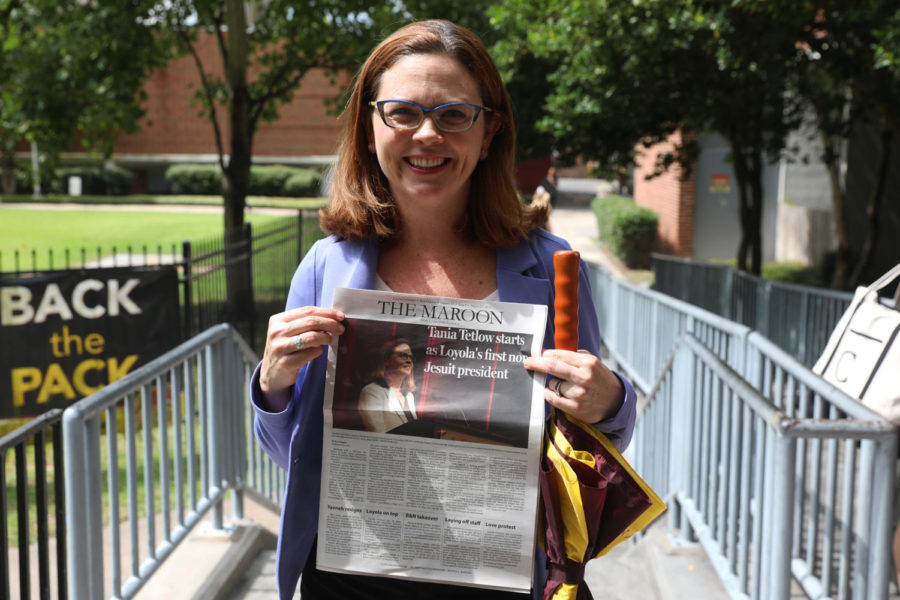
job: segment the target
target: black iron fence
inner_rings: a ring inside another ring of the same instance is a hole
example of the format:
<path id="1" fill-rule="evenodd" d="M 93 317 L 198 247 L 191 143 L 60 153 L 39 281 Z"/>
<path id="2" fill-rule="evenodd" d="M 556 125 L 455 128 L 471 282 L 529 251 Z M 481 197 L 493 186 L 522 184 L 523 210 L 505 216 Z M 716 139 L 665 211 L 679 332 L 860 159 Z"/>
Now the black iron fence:
<path id="1" fill-rule="evenodd" d="M 63 600 L 67 597 L 66 523 L 62 436 L 62 409 L 54 409 L 43 414 L 24 426 L 0 439 L 0 509 L 0 598 L 31 598 L 35 596 L 48 600 L 52 598 Z M 14 477 L 10 478 L 8 470 L 13 462 Z"/>
<path id="2" fill-rule="evenodd" d="M 174 265 L 179 269 L 181 322 L 173 325 L 179 327 L 180 339 L 184 340 L 217 323 L 230 322 L 261 354 L 269 315 L 283 310 L 292 276 L 301 258 L 314 242 L 323 236 L 318 226 L 317 212 L 305 210 L 254 228 L 247 224 L 238 235 L 190 241 L 168 247 L 158 246 L 95 248 L 85 247 L 41 254 L 35 251 L 0 254 L 0 277 L 20 277 L 45 270 L 111 267 Z"/>
<path id="3" fill-rule="evenodd" d="M 655 274 L 653 289 L 700 307 L 731 320 L 755 329 L 805 365 L 812 366 L 820 355 L 838 321 L 852 299 L 852 293 L 765 280 L 724 265 L 707 264 L 676 257 L 653 254 L 651 267 Z"/>

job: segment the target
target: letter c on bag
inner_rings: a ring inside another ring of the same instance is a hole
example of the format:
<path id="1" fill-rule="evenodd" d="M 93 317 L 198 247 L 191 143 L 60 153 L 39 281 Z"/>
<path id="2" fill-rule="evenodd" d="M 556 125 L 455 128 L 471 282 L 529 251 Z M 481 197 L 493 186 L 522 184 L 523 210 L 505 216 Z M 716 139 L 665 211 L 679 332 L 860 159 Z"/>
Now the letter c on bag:
<path id="1" fill-rule="evenodd" d="M 844 383 L 848 381 L 853 364 L 856 359 L 856 355 L 854 352 L 847 350 L 842 353 L 836 362 L 834 372 L 835 380 L 841 383 Z M 841 369 L 845 362 L 847 363 L 847 369 Z M 849 356 L 849 360 L 845 361 L 846 360 Z"/>

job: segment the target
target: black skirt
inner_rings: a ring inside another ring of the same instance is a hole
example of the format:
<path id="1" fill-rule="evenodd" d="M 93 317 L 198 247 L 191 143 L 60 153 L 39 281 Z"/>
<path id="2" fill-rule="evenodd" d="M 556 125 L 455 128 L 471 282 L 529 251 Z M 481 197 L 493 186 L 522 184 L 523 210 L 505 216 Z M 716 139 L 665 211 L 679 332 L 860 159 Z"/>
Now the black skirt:
<path id="1" fill-rule="evenodd" d="M 526 594 L 436 583 L 428 583 L 394 578 L 359 575 L 321 571 L 316 568 L 316 546 L 314 542 L 303 571 L 300 583 L 300 600 L 457 600 L 527 600 L 530 596 Z"/>

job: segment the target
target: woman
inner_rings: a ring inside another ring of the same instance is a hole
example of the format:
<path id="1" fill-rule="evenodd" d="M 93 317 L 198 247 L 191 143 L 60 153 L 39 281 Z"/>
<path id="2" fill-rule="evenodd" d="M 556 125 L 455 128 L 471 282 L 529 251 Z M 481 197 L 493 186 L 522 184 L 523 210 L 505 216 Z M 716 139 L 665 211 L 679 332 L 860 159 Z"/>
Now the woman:
<path id="1" fill-rule="evenodd" d="M 365 429 L 374 432 L 387 432 L 417 418 L 412 391 L 416 389 L 413 371 L 414 357 L 409 341 L 403 339 L 394 339 L 383 344 L 378 354 L 378 367 L 374 373 L 372 381 L 363 387 L 359 397 L 358 410 Z"/>
<path id="2" fill-rule="evenodd" d="M 284 313 L 271 317 L 263 359 L 253 378 L 251 394 L 257 415 L 256 433 L 262 447 L 289 473 L 279 536 L 277 574 L 281 599 L 291 597 L 302 569 L 302 598 L 401 598 L 423 593 L 434 597 L 501 598 L 506 594 L 493 591 L 390 579 L 330 574 L 314 568 L 322 453 L 322 405 L 326 360 L 322 347 L 343 331 L 344 314 L 331 308 L 334 287 L 392 290 L 396 292 L 541 304 L 553 307 L 552 254 L 570 246 L 538 227 L 545 215 L 522 205 L 513 186 L 515 140 L 509 100 L 497 70 L 481 42 L 471 32 L 446 21 L 427 21 L 404 26 L 376 47 L 356 76 L 345 113 L 345 124 L 329 207 L 322 212 L 321 225 L 331 236 L 321 241 L 305 256 L 294 277 Z M 581 350 L 574 352 L 549 349 L 525 360 L 524 367 L 549 380 L 543 395 L 548 403 L 602 430 L 621 450 L 629 443 L 635 419 L 635 396 L 630 384 L 603 366 L 598 357 L 600 337 L 585 266 L 581 265 L 579 293 L 579 335 Z M 536 561 L 535 595 L 546 578 L 543 558 Z M 545 346 L 553 345 L 552 314 L 547 325 Z"/>

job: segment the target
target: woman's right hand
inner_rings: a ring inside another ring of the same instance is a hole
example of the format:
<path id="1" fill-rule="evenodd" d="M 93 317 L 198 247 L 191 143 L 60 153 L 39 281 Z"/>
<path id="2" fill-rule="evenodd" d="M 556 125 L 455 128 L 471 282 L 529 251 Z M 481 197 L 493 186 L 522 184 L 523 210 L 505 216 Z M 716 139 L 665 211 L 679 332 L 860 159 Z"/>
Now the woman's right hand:
<path id="1" fill-rule="evenodd" d="M 276 405 L 286 405 L 289 395 L 289 391 L 296 381 L 298 370 L 304 365 L 319 356 L 323 351 L 323 346 L 330 344 L 334 335 L 340 335 L 344 330 L 342 322 L 345 314 L 335 309 L 311 306 L 305 306 L 273 315 L 269 320 L 265 349 L 260 370 L 260 388 L 264 395 Z"/>

